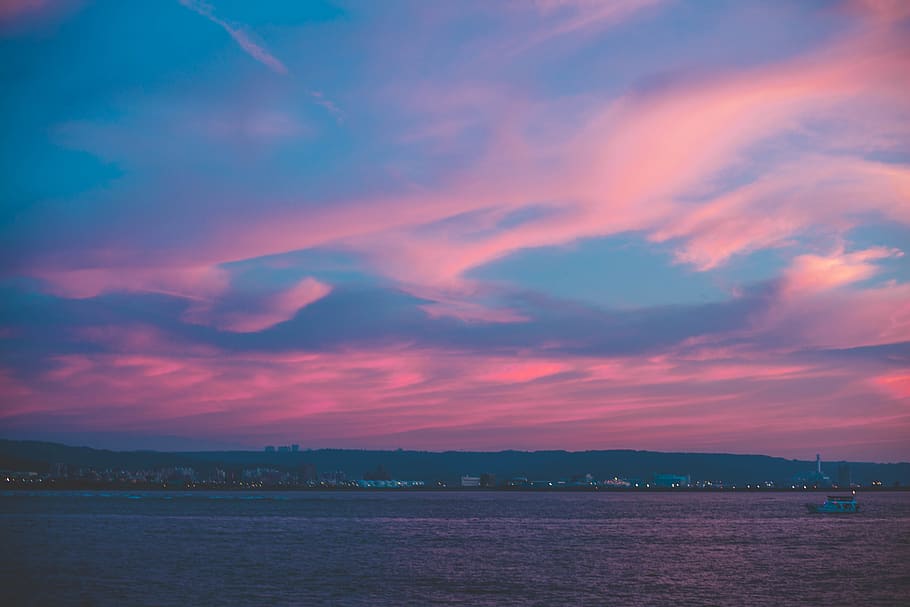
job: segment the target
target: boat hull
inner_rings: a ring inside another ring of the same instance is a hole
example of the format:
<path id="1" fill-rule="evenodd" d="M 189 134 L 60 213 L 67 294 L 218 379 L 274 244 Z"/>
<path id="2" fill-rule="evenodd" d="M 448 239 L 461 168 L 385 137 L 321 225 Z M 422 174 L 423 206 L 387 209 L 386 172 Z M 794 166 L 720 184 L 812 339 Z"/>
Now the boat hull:
<path id="1" fill-rule="evenodd" d="M 818 514 L 856 514 L 859 510 L 858 506 L 845 506 L 841 508 L 829 506 L 830 505 L 805 504 L 809 513 Z"/>

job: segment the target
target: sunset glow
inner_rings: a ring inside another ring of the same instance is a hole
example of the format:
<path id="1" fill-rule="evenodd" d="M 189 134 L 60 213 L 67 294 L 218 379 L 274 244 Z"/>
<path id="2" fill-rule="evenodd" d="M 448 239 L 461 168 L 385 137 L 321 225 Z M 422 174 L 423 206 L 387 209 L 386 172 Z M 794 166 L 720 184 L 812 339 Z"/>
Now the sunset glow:
<path id="1" fill-rule="evenodd" d="M 179 0 L 145 3 L 12 0 L 0 3 L 3 177 L 0 189 L 0 435 L 125 448 L 258 447 L 292 442 L 307 447 L 454 449 L 636 449 L 747 453 L 885 461 L 910 460 L 910 3 L 899 1 L 708 3 L 673 0 L 445 2 L 251 2 Z"/>

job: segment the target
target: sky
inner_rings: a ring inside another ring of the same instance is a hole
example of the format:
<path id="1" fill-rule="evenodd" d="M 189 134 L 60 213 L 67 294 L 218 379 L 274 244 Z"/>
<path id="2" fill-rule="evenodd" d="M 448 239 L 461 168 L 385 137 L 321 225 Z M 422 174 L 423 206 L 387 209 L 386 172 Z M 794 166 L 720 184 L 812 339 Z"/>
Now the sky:
<path id="1" fill-rule="evenodd" d="M 803 458 L 910 461 L 910 2 L 890 1 L 503 0 L 498 2 L 327 2 L 0 0 L 0 436 L 115 448 L 210 449 L 297 443 L 303 447 L 458 450 L 606 449 L 754 453 Z"/>

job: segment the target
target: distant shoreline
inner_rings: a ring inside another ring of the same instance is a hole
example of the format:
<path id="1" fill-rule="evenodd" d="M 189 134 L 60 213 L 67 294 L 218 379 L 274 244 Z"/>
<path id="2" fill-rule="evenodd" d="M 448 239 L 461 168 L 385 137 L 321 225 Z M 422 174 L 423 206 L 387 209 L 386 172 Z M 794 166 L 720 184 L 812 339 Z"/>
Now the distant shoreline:
<path id="1" fill-rule="evenodd" d="M 192 486 L 178 485 L 163 485 L 71 483 L 10 483 L 2 483 L 2 490 L 19 492 L 34 491 L 110 491 L 125 492 L 136 491 L 159 492 L 231 492 L 254 493 L 284 492 L 391 493 L 426 493 L 430 492 L 449 493 L 457 492 L 464 493 L 602 493 L 615 494 L 648 493 L 801 493 L 822 494 L 910 492 L 910 486 L 888 487 L 858 487 L 850 489 L 823 488 L 743 487 L 708 488 L 690 487 L 669 488 L 659 487 L 619 488 L 589 487 L 473 487 L 446 486 L 402 487 L 381 487 L 285 486 L 246 487 L 236 486 L 216 486 L 197 484 Z"/>
<path id="2" fill-rule="evenodd" d="M 619 450 L 572 452 L 561 451 L 443 452 L 347 450 L 343 449 L 295 450 L 295 444 L 275 451 L 207 452 L 116 452 L 42 442 L 0 440 L 0 488 L 102 490 L 256 490 L 409 491 L 453 490 L 490 491 L 788 491 L 838 491 L 834 487 L 876 490 L 910 487 L 910 463 L 885 463 L 789 460 L 759 455 L 672 453 Z"/>

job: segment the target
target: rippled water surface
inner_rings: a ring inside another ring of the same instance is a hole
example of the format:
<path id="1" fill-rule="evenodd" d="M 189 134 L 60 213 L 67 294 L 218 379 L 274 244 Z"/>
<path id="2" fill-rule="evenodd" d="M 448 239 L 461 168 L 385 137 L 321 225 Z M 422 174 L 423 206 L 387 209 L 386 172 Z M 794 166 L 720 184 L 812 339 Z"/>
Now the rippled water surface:
<path id="1" fill-rule="evenodd" d="M 7 605 L 546 605 L 910 605 L 910 493 L 860 494 L 863 511 L 853 516 L 807 515 L 803 502 L 824 500 L 819 494 L 492 493 L 448 492 L 406 493 L 330 492 L 270 493 L 72 492 L 0 493 L 0 538 L 2 542 L 0 603 Z"/>

